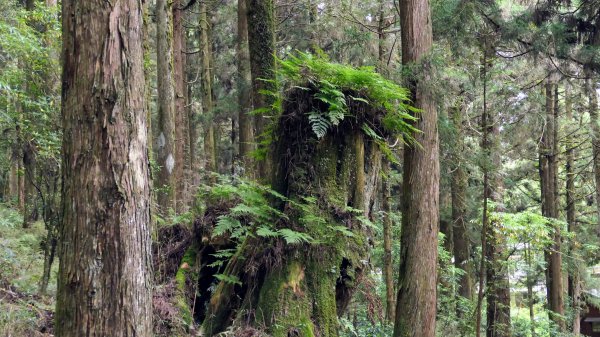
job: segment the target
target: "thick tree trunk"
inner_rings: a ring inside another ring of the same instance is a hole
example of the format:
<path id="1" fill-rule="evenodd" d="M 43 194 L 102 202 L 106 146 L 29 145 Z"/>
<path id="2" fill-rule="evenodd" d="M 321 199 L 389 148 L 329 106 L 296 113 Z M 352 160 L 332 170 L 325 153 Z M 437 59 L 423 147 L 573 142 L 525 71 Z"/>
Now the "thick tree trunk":
<path id="1" fill-rule="evenodd" d="M 204 140 L 204 149 L 206 161 L 205 168 L 207 174 L 216 173 L 217 171 L 216 147 L 215 130 L 213 123 L 212 116 L 214 107 L 212 89 L 212 77 L 211 58 L 212 60 L 210 41 L 210 25 L 207 14 L 208 9 L 205 1 L 200 3 L 200 38 L 201 60 L 202 99 L 203 111 L 205 115 L 209 116 L 209 120 L 206 121 Z"/>
<path id="2" fill-rule="evenodd" d="M 185 176 L 185 167 L 188 162 L 188 122 L 186 106 L 187 84 L 185 73 L 185 69 L 186 59 L 184 49 L 186 46 L 186 33 L 183 24 L 183 6 L 184 4 L 182 0 L 174 0 L 172 6 L 173 16 L 173 76 L 175 85 L 174 100 L 175 130 L 175 159 L 174 178 L 176 182 L 176 209 L 178 213 L 184 212 L 187 208 L 187 188 L 188 182 Z"/>
<path id="3" fill-rule="evenodd" d="M 252 110 L 252 76 L 250 68 L 250 57 L 248 43 L 248 17 L 247 0 L 238 0 L 238 41 L 237 48 L 238 56 L 237 60 L 238 74 L 238 95 L 239 115 L 238 119 L 239 131 L 239 155 L 242 167 L 245 171 L 245 175 L 249 177 L 253 177 L 255 169 L 251 154 L 254 149 L 254 125 L 252 116 L 249 114 Z"/>
<path id="4" fill-rule="evenodd" d="M 425 89 L 429 76 L 429 66 L 424 62 L 423 74 L 419 74 L 420 81 L 412 81 L 411 87 L 414 106 L 422 110 L 414 126 L 422 132 L 413 134 L 419 146 L 406 146 L 404 154 L 403 207 L 400 263 L 396 315 L 394 337 L 435 337 L 437 289 L 437 252 L 439 217 L 439 142 L 437 124 L 437 112 L 430 93 Z M 399 2 L 402 37 L 402 64 L 407 65 L 423 61 L 432 47 L 432 37 L 431 14 L 428 0 L 408 0 Z"/>
<path id="5" fill-rule="evenodd" d="M 60 260 L 56 313 L 55 333 L 57 337 L 106 336 L 127 337 L 152 335 L 151 270 L 149 188 L 146 118 L 144 99 L 145 84 L 143 66 L 142 30 L 143 24 L 141 2 L 136 0 L 124 0 L 110 3 L 87 0 L 62 0 L 63 62 L 62 116 L 63 126 L 63 180 L 62 223 L 58 252 Z"/>
<path id="6" fill-rule="evenodd" d="M 557 85 L 549 80 L 546 84 L 546 113 L 544 129 L 540 145 L 539 162 L 539 166 L 542 203 L 542 215 L 549 218 L 559 219 L 558 190 L 558 160 L 557 162 L 558 148 L 557 101 L 555 98 L 555 89 Z M 561 331 L 565 331 L 564 312 L 564 306 L 562 280 L 562 266 L 561 243 L 560 228 L 555 228 L 553 235 L 554 244 L 544 252 L 547 265 L 546 276 L 546 283 L 549 309 L 552 313 L 550 317 L 559 327 Z"/>
<path id="7" fill-rule="evenodd" d="M 455 268 L 463 269 L 464 273 L 460 278 L 459 283 L 458 294 L 463 297 L 469 300 L 473 298 L 472 269 L 472 265 L 470 262 L 470 241 L 468 235 L 466 213 L 467 215 L 466 193 L 467 195 L 467 175 L 465 167 L 465 162 L 464 153 L 466 149 L 464 140 L 463 115 L 464 112 L 461 98 L 458 103 L 452 110 L 451 117 L 454 130 L 454 144 L 452 154 L 452 175 L 451 179 L 452 211 L 453 237 L 454 241 L 453 250 Z M 461 316 L 466 313 L 458 312 L 458 315 Z"/>
<path id="8" fill-rule="evenodd" d="M 259 143 L 265 140 L 263 133 L 265 129 L 267 119 L 271 114 L 270 109 L 273 102 L 273 97 L 262 93 L 263 90 L 274 91 L 276 85 L 271 81 L 275 76 L 275 18 L 273 0 L 247 0 L 248 20 L 248 31 L 249 51 L 252 81 L 252 104 L 255 109 L 261 109 L 262 112 L 256 116 L 256 130 L 255 137 Z M 267 153 L 267 157 L 258 162 L 258 177 L 264 181 L 268 181 L 271 170 L 271 159 Z"/>
<path id="9" fill-rule="evenodd" d="M 172 52 L 172 28 L 171 11 L 168 0 L 157 0 L 156 7 L 157 30 L 156 34 L 157 62 L 157 79 L 158 135 L 155 148 L 159 171 L 154 186 L 157 191 L 157 211 L 163 216 L 168 214 L 169 209 L 176 209 L 176 199 L 175 166 L 182 164 L 176 162 L 175 153 L 175 131 L 173 66 L 171 58 Z"/>

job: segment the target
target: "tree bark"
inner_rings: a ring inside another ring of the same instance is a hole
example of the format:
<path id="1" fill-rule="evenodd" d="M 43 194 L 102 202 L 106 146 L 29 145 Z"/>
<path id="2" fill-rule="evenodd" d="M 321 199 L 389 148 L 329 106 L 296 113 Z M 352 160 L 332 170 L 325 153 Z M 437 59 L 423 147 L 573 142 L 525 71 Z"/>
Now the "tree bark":
<path id="1" fill-rule="evenodd" d="M 256 116 L 256 130 L 255 137 L 259 144 L 267 140 L 264 134 L 267 118 L 272 115 L 271 108 L 273 101 L 273 97 L 261 93 L 265 90 L 270 91 L 275 91 L 275 85 L 271 80 L 275 79 L 275 18 L 273 0 L 247 0 L 248 17 L 248 31 L 249 51 L 252 82 L 252 106 L 256 109 L 260 109 L 261 113 Z M 271 169 L 271 160 L 267 153 L 266 157 L 258 162 L 258 177 L 263 180 L 268 180 Z M 267 150 L 263 145 L 263 150 Z"/>
<path id="2" fill-rule="evenodd" d="M 413 80 L 410 84 L 414 106 L 422 110 L 414 126 L 421 131 L 413 135 L 419 146 L 406 146 L 404 154 L 403 207 L 401 249 L 396 316 L 394 331 L 394 337 L 435 337 L 437 289 L 437 252 L 439 217 L 439 141 L 437 125 L 437 111 L 430 94 L 425 88 L 429 77 L 429 65 L 424 61 L 432 46 L 432 37 L 431 14 L 428 0 L 408 0 L 399 2 L 402 46 L 402 65 L 408 65 L 418 62 L 424 63 L 423 74 L 419 74 L 422 81 Z"/>
<path id="3" fill-rule="evenodd" d="M 214 106 L 212 88 L 212 73 L 211 62 L 212 56 L 210 43 L 210 24 L 208 21 L 206 1 L 200 2 L 200 33 L 201 65 L 202 97 L 203 113 L 209 117 L 205 124 L 204 147 L 206 161 L 205 168 L 208 175 L 217 172 L 216 145 L 215 132 L 212 117 Z M 213 180 L 210 176 L 208 180 Z"/>
<path id="4" fill-rule="evenodd" d="M 252 76 L 250 68 L 250 57 L 248 43 L 248 16 L 247 0 L 238 0 L 238 41 L 237 48 L 238 56 L 237 60 L 238 72 L 238 93 L 239 115 L 238 119 L 239 131 L 239 156 L 246 176 L 253 177 L 255 169 L 253 160 L 251 154 L 254 149 L 254 125 L 252 116 L 250 114 L 253 108 L 251 102 L 252 86 Z"/>
<path id="5" fill-rule="evenodd" d="M 539 158 L 539 166 L 542 203 L 542 215 L 549 218 L 558 219 L 559 215 L 558 194 L 558 163 L 557 159 L 558 151 L 558 147 L 557 102 L 555 92 L 557 85 L 550 80 L 545 84 L 546 104 L 546 112 L 544 130 L 541 140 Z M 552 235 L 554 243 L 544 253 L 547 265 L 546 276 L 546 281 L 548 304 L 551 312 L 550 317 L 559 327 L 560 331 L 565 331 L 563 290 L 562 283 L 562 264 L 560 228 L 555 228 Z"/>
<path id="6" fill-rule="evenodd" d="M 156 7 L 157 30 L 156 34 L 157 62 L 157 78 L 158 136 L 155 147 L 157 160 L 159 168 L 155 186 L 157 190 L 157 211 L 164 216 L 168 214 L 169 209 L 176 209 L 176 201 L 175 166 L 181 164 L 176 162 L 175 151 L 175 131 L 173 66 L 171 58 L 172 52 L 172 23 L 170 6 L 168 0 L 157 0 Z"/>
<path id="7" fill-rule="evenodd" d="M 57 337 L 104 336 L 128 337 L 137 336 L 144 337 L 152 335 L 151 269 L 149 191 L 149 177 L 144 86 L 142 31 L 143 27 L 141 1 L 125 0 L 110 3 L 87 0 L 62 0 L 63 52 L 63 84 L 62 99 L 63 147 L 62 227 L 60 231 L 58 291 L 57 295 L 55 333 Z"/>

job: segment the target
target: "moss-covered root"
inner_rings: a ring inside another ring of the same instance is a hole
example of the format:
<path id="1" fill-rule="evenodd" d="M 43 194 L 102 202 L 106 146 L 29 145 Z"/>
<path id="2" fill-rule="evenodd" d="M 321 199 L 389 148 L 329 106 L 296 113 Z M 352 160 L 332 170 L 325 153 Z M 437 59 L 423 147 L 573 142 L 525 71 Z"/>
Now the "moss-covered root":
<path id="1" fill-rule="evenodd" d="M 335 291 L 335 276 L 328 267 L 311 261 L 293 260 L 272 273 L 266 278 L 261 290 L 256 311 L 257 326 L 262 326 L 274 337 L 285 337 L 289 336 L 310 337 L 316 336 L 327 337 L 338 337 Z"/>
<path id="2" fill-rule="evenodd" d="M 183 257 L 179 268 L 176 274 L 176 296 L 175 301 L 186 330 L 186 333 L 194 324 L 193 315 L 190 303 L 193 303 L 193 298 L 190 299 L 188 288 L 188 284 L 194 285 L 196 282 L 197 274 L 195 268 L 197 257 L 197 245 L 191 245 L 186 251 Z"/>

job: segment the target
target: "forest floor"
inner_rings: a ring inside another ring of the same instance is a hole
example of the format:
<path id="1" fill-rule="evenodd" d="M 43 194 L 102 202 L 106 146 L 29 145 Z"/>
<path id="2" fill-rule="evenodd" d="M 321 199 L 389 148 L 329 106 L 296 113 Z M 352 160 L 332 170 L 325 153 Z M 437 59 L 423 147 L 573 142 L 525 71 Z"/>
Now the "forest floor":
<path id="1" fill-rule="evenodd" d="M 37 222 L 27 229 L 22 229 L 22 216 L 14 210 L 0 204 L 0 337 L 33 336 L 52 336 L 54 301 L 56 289 L 56 281 L 57 264 L 53 268 L 53 274 L 48 289 L 48 294 L 43 296 L 38 295 L 38 287 L 42 274 L 44 260 L 41 245 L 46 236 L 46 231 L 42 222 Z"/>

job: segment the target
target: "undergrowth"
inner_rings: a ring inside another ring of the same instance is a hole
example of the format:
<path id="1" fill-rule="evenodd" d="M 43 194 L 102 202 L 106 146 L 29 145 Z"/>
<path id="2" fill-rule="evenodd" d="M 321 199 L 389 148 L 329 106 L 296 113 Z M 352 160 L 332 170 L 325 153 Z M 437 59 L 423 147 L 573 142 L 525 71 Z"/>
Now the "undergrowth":
<path id="1" fill-rule="evenodd" d="M 41 247 L 42 240 L 46 237 L 46 230 L 41 222 L 37 222 L 27 229 L 22 228 L 22 217 L 19 213 L 0 204 L 0 336 L 44 336 L 51 331 L 52 322 L 53 300 L 56 289 L 55 276 L 57 269 L 55 264 L 48 290 L 49 296 L 38 296 L 37 291 L 43 268 L 43 255 Z"/>

